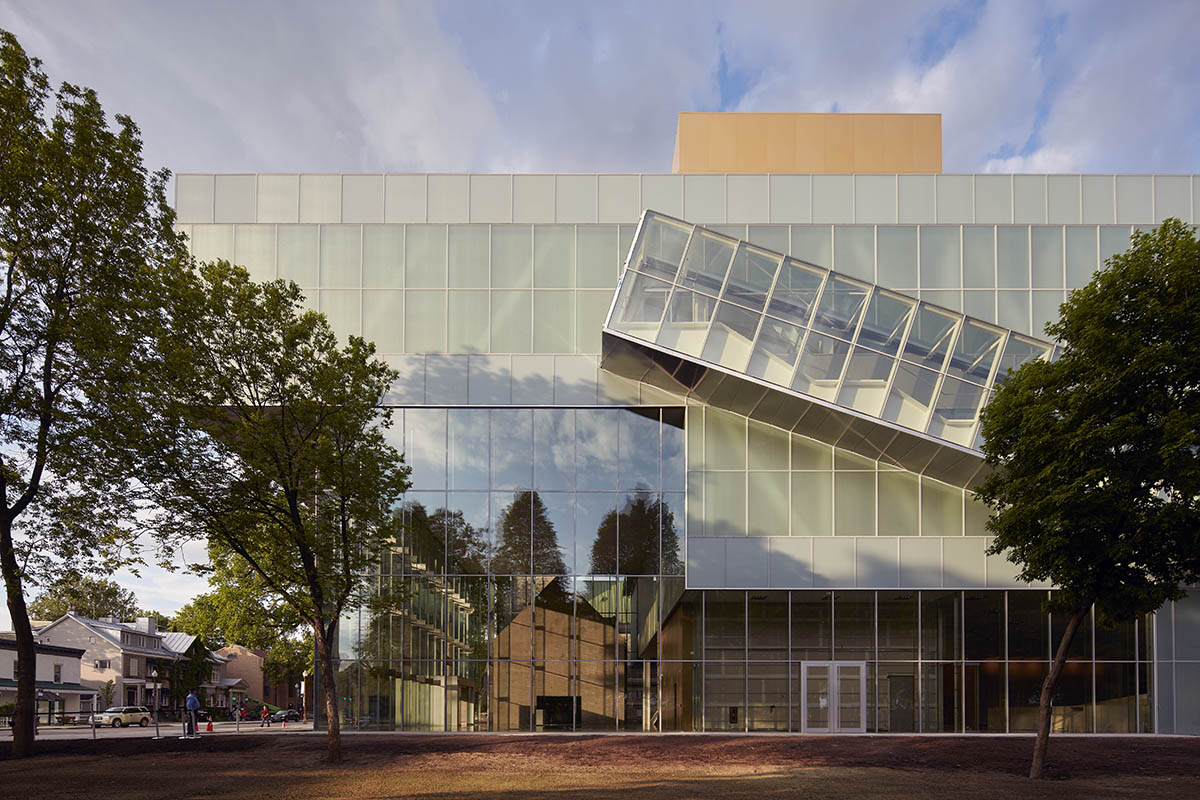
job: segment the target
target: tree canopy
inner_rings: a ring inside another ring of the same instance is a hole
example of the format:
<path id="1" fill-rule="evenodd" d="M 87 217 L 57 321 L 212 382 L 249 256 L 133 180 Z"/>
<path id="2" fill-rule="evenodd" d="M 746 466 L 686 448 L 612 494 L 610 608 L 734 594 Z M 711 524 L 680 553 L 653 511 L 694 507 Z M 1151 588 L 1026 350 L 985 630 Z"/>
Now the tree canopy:
<path id="1" fill-rule="evenodd" d="M 163 302 L 188 259 L 184 242 L 173 230 L 174 215 L 165 198 L 166 171 L 148 174 L 142 163 L 140 134 L 132 119 L 118 114 L 112 128 L 93 90 L 65 83 L 53 91 L 39 61 L 28 56 L 12 34 L 0 30 L 0 490 L 0 564 L 17 645 L 17 699 L 13 727 L 15 757 L 27 755 L 33 741 L 34 645 L 23 594 L 25 581 L 49 582 L 66 567 L 79 572 L 104 571 L 136 561 L 140 498 L 127 455 L 129 442 L 139 436 L 149 406 L 142 400 L 159 390 L 160 331 L 167 320 Z"/>
<path id="2" fill-rule="evenodd" d="M 123 620 L 131 620 L 141 615 L 135 594 L 109 579 L 76 574 L 68 574 L 54 581 L 30 603 L 28 610 L 31 618 L 41 620 L 55 620 L 72 610 L 85 617 L 94 619 L 111 615 Z"/>
<path id="3" fill-rule="evenodd" d="M 1189 227 L 1170 219 L 1151 233 L 1135 233 L 1130 251 L 1113 257 L 1086 287 L 1075 290 L 1061 308 L 1061 319 L 1046 330 L 1064 345 L 1058 360 L 1030 362 L 1009 376 L 982 412 L 983 450 L 993 471 L 979 489 L 979 496 L 997 511 L 987 525 L 996 536 L 990 552 L 1007 554 L 1024 581 L 1050 581 L 1056 588 L 1056 608 L 1071 616 L 1042 693 L 1042 724 L 1031 776 L 1041 776 L 1049 725 L 1049 698 L 1074 632 L 1093 606 L 1101 624 L 1132 619 L 1184 595 L 1184 587 L 1200 580 L 1200 247 Z"/>
<path id="4" fill-rule="evenodd" d="M 211 560 L 216 564 L 242 563 L 313 631 L 326 703 L 330 761 L 340 761 L 340 708 L 334 679 L 335 631 L 339 616 L 369 595 L 363 575 L 398 533 L 398 517 L 392 512 L 407 485 L 408 468 L 385 434 L 392 421 L 390 411 L 377 405 L 397 374 L 374 356 L 374 345 L 354 336 L 342 347 L 322 314 L 304 310 L 304 297 L 297 285 L 282 280 L 257 285 L 242 268 L 222 262 L 203 265 L 183 309 L 200 309 L 189 319 L 176 320 L 173 354 L 184 363 L 171 412 L 157 416 L 144 472 L 164 513 L 158 527 L 165 538 L 205 538 Z"/>

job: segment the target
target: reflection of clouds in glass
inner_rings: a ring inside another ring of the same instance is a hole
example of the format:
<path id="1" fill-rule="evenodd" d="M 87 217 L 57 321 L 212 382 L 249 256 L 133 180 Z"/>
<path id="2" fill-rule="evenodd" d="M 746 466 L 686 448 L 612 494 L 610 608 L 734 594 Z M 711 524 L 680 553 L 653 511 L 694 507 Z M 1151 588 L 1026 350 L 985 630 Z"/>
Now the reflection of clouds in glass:
<path id="1" fill-rule="evenodd" d="M 485 409 L 457 409 L 449 411 L 448 438 L 449 462 L 448 467 L 449 489 L 486 489 L 488 485 L 488 471 L 489 453 L 488 449 L 490 412 Z"/>
<path id="2" fill-rule="evenodd" d="M 410 409 L 405 412 L 404 429 L 404 458 L 412 468 L 411 481 L 413 488 L 441 488 L 445 486 L 446 443 L 446 411 L 441 409 Z"/>
<path id="3" fill-rule="evenodd" d="M 575 438 L 576 434 L 575 417 L 576 412 L 572 409 L 539 409 L 534 411 L 534 446 L 535 450 L 534 481 L 537 489 L 570 489 L 575 487 Z"/>
<path id="4" fill-rule="evenodd" d="M 616 476 L 618 433 L 618 411 L 607 409 L 580 409 L 576 416 L 576 451 L 577 487 L 581 489 L 616 489 Z"/>

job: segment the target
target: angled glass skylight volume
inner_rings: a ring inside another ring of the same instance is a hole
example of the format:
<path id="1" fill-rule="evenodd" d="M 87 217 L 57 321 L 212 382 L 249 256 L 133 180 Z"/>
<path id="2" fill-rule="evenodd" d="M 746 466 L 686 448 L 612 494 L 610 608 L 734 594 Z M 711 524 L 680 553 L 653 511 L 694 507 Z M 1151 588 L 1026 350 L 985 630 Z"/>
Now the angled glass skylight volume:
<path id="1" fill-rule="evenodd" d="M 1051 345 L 854 278 L 797 260 L 652 211 L 645 211 L 604 330 L 728 373 L 751 377 L 792 393 L 918 432 L 963 448 L 976 449 L 979 411 L 995 384 L 1024 362 L 1052 355 Z"/>

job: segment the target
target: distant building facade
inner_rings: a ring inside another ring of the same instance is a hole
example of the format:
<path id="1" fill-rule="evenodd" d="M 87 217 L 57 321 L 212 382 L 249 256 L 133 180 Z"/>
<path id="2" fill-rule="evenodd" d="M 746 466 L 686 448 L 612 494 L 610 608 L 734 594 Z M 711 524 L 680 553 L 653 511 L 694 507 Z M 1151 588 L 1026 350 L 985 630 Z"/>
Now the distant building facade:
<path id="1" fill-rule="evenodd" d="M 73 718 L 86 708 L 90 711 L 90 704 L 94 689 L 81 684 L 81 661 L 85 653 L 82 649 L 41 644 L 36 644 L 35 681 L 38 719 L 43 722 L 55 722 L 60 716 Z M 0 707 L 16 703 L 16 669 L 17 647 L 15 639 L 0 637 Z"/>

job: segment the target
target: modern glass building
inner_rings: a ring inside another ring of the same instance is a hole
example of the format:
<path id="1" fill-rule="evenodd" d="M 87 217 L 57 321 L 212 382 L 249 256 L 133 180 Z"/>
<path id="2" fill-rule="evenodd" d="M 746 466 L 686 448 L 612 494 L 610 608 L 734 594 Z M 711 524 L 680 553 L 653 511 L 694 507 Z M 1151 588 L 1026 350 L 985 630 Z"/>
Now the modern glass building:
<path id="1" fill-rule="evenodd" d="M 1173 216 L 1197 223 L 1200 175 L 941 175 L 940 119 L 912 115 L 681 115 L 674 174 L 179 175 L 176 184 L 178 220 L 197 257 L 243 263 L 256 279 L 292 278 L 340 333 L 367 336 L 402 376 L 383 401 L 398 408 L 393 435 L 413 469 L 403 539 L 368 578 L 384 596 L 406 587 L 403 608 L 349 613 L 340 626 L 338 675 L 343 726 L 378 730 L 563 731 L 1017 732 L 1034 730 L 1040 685 L 1064 621 L 1041 612 L 1051 586 L 1020 584 L 1004 558 L 987 555 L 986 510 L 971 493 L 980 472 L 978 410 L 1011 366 L 1054 354 L 1042 331 L 1068 293 L 1129 243 L 1131 232 Z M 1089 623 L 1078 635 L 1054 702 L 1054 730 L 1087 733 L 1200 733 L 1200 600 L 1188 599 L 1112 631 Z"/>

